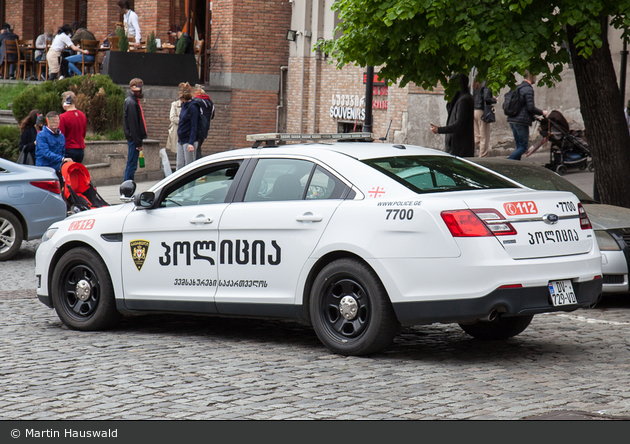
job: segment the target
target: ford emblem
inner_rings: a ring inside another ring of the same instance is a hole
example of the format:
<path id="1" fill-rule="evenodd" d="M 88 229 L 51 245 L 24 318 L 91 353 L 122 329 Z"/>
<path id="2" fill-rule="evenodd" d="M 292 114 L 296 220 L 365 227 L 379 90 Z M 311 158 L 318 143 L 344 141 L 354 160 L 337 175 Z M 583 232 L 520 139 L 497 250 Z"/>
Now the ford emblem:
<path id="1" fill-rule="evenodd" d="M 547 224 L 548 224 L 552 225 L 557 223 L 559 219 L 559 217 L 555 214 L 545 214 L 543 217 L 543 221 Z"/>

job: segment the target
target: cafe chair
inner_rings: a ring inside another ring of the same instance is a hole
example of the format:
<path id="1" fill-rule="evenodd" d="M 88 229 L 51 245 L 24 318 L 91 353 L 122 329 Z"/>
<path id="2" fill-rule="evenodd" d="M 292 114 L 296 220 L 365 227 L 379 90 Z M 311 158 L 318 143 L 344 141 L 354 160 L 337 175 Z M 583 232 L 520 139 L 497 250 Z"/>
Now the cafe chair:
<path id="1" fill-rule="evenodd" d="M 91 69 L 89 68 L 94 68 L 94 74 L 99 74 L 99 69 L 98 52 L 100 41 L 98 40 L 83 40 L 83 38 L 80 42 L 81 49 L 88 50 L 89 54 L 94 56 L 94 61 L 91 62 L 85 61 L 85 55 L 82 55 L 81 68 L 82 73 L 84 76 L 86 68 Z"/>
<path id="2" fill-rule="evenodd" d="M 202 77 L 201 69 L 202 63 L 202 58 L 204 50 L 204 40 L 198 40 L 194 42 L 194 50 L 195 56 L 197 63 L 197 67 L 199 74 L 200 80 Z"/>
<path id="3" fill-rule="evenodd" d="M 112 51 L 119 51 L 119 46 L 118 48 L 119 41 L 119 37 L 117 36 L 110 36 L 112 37 L 108 37 L 109 43 L 109 49 Z"/>
<path id="4" fill-rule="evenodd" d="M 8 79 L 9 72 L 9 68 L 12 64 L 16 66 L 16 71 L 15 75 L 17 79 L 19 77 L 20 57 L 20 53 L 17 40 L 4 40 L 2 46 L 4 51 L 3 74 L 3 79 Z M 9 56 L 16 56 L 16 60 L 9 60 Z"/>
<path id="5" fill-rule="evenodd" d="M 26 78 L 26 72 L 29 67 L 31 76 L 34 75 L 34 54 L 35 48 L 33 39 L 18 39 L 18 44 L 21 55 L 20 62 L 18 72 L 21 67 L 23 75 L 23 80 L 27 79 Z"/>
<path id="6" fill-rule="evenodd" d="M 48 72 L 47 53 L 50 48 L 51 44 L 47 44 L 43 55 L 41 60 L 40 61 L 36 61 L 34 62 L 38 69 L 37 79 L 41 81 L 42 75 L 42 70 L 44 70 L 45 75 L 44 79 L 48 79 Z"/>

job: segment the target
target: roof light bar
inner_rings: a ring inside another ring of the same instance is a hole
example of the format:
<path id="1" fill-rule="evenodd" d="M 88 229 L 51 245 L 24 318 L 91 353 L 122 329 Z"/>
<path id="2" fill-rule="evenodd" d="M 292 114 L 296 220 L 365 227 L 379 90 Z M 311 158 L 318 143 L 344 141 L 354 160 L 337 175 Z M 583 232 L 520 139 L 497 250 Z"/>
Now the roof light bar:
<path id="1" fill-rule="evenodd" d="M 297 141 L 320 140 L 345 140 L 350 139 L 354 140 L 363 139 L 373 139 L 373 133 L 367 132 L 359 132 L 355 133 L 317 133 L 311 134 L 307 133 L 303 134 L 297 133 L 268 133 L 247 135 L 246 140 L 251 142 L 276 141 Z"/>

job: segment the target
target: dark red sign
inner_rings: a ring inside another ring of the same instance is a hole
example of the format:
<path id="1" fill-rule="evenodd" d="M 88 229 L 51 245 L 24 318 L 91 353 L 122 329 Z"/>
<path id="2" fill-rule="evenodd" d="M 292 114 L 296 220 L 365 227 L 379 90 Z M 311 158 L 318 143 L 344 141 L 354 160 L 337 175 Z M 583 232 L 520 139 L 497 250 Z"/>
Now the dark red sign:
<path id="1" fill-rule="evenodd" d="M 381 81 L 378 77 L 378 73 L 375 73 L 373 77 L 373 85 L 378 85 L 383 86 L 388 84 L 384 81 Z M 364 72 L 363 77 L 363 83 L 366 84 L 367 82 L 367 74 L 368 73 Z"/>

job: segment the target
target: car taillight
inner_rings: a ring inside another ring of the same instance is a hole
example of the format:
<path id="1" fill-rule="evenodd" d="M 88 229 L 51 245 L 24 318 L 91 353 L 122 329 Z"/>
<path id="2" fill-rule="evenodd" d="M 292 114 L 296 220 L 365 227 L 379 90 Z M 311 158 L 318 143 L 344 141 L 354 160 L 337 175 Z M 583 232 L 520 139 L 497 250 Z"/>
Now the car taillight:
<path id="1" fill-rule="evenodd" d="M 442 218 L 446 224 L 453 237 L 476 237 L 498 235 L 515 235 L 516 231 L 511 225 L 503 220 L 503 216 L 495 210 L 486 209 L 480 210 L 463 210 L 445 211 L 441 213 Z"/>
<path id="2" fill-rule="evenodd" d="M 60 188 L 59 181 L 53 180 L 49 181 L 31 181 L 30 184 L 34 186 L 44 190 L 56 194 L 60 194 Z"/>
<path id="3" fill-rule="evenodd" d="M 474 212 L 480 219 L 484 221 L 493 234 L 498 235 L 516 235 L 517 233 L 513 226 L 509 223 L 505 221 L 503 215 L 497 211 L 492 209 L 475 209 Z"/>
<path id="4" fill-rule="evenodd" d="M 581 203 L 578 203 L 578 208 L 580 223 L 581 228 L 584 230 L 588 229 L 592 229 L 592 226 L 584 208 L 583 207 Z"/>

